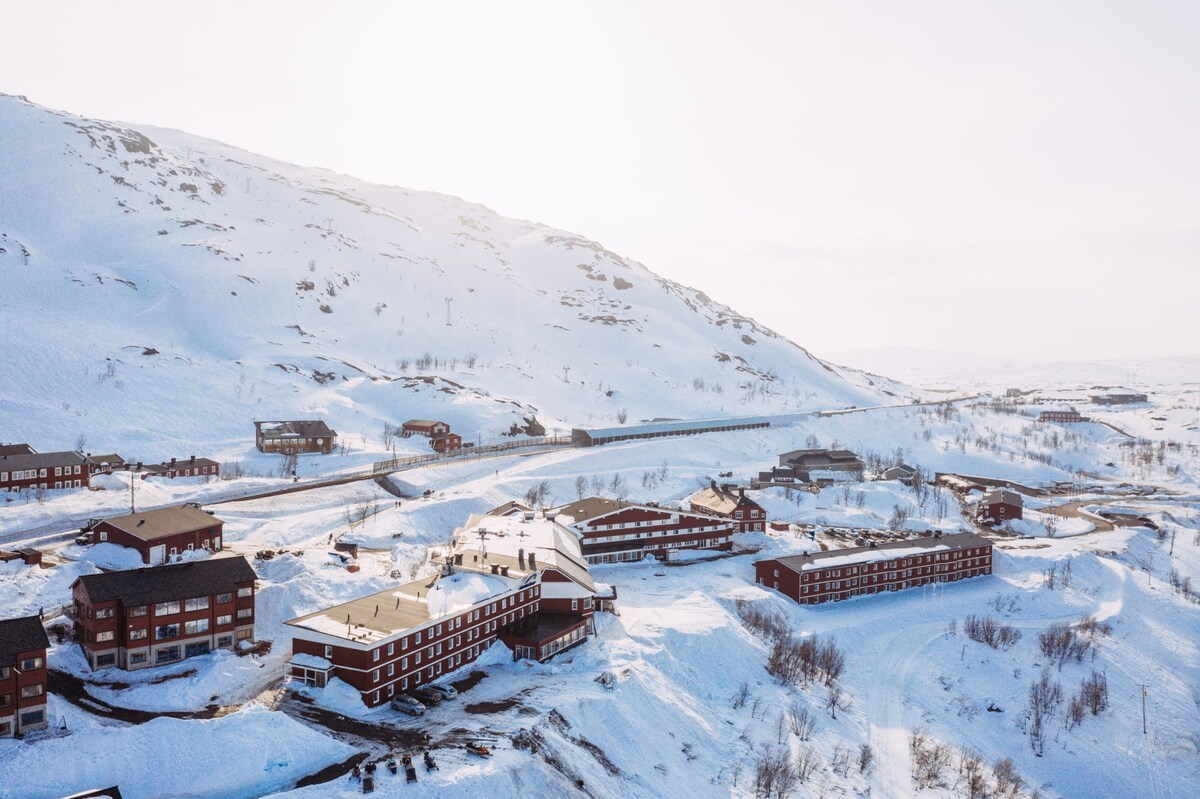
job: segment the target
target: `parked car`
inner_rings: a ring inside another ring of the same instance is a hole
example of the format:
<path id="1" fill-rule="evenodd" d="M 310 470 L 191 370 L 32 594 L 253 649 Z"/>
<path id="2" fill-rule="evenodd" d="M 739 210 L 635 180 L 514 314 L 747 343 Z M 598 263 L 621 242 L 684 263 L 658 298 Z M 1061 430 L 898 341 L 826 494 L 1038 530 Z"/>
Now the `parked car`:
<path id="1" fill-rule="evenodd" d="M 435 705 L 441 702 L 444 698 L 442 694 L 428 686 L 416 689 L 412 693 L 412 695 L 423 702 L 427 705 Z"/>
<path id="2" fill-rule="evenodd" d="M 397 710 L 408 714 L 416 716 L 424 714 L 427 706 L 414 697 L 404 694 L 400 694 L 392 697 L 391 702 L 392 707 Z"/>
<path id="3" fill-rule="evenodd" d="M 445 699 L 452 699 L 458 696 L 457 690 L 453 687 L 449 685 L 437 684 L 429 684 L 428 688 L 439 693 Z"/>
<path id="4" fill-rule="evenodd" d="M 74 539 L 76 545 L 84 546 L 92 544 L 92 535 L 89 533 L 82 533 Z"/>

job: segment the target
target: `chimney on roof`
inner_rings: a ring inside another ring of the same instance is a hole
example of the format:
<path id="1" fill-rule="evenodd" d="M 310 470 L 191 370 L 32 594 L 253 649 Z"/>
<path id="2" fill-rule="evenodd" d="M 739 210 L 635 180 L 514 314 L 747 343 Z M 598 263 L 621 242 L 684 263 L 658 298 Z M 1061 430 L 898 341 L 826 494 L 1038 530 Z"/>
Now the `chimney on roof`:
<path id="1" fill-rule="evenodd" d="M 740 488 L 738 489 L 739 495 L 739 497 L 743 499 L 745 498 L 745 488 Z"/>
<path id="2" fill-rule="evenodd" d="M 137 526 L 139 527 L 143 525 L 145 523 L 145 519 L 143 518 L 144 519 L 139 519 Z"/>
<path id="3" fill-rule="evenodd" d="M 190 456 L 190 459 L 193 463 L 196 459 L 196 456 L 194 454 Z"/>
<path id="4" fill-rule="evenodd" d="M 176 458 L 172 457 L 170 461 L 170 466 L 174 467 L 176 463 Z"/>
<path id="5" fill-rule="evenodd" d="M 536 566 L 535 553 L 531 551 L 528 558 L 529 566 L 529 571 L 536 571 Z"/>
<path id="6" fill-rule="evenodd" d="M 518 554 L 518 558 L 519 566 L 522 570 L 525 568 L 525 552 L 523 548 L 519 548 Z"/>
<path id="7" fill-rule="evenodd" d="M 491 564 L 491 573 L 493 574 L 497 574 L 499 570 L 499 568 L 498 564 Z"/>
<path id="8" fill-rule="evenodd" d="M 717 483 L 714 479 L 710 479 L 710 489 L 714 491 L 718 490 L 717 489 Z"/>
<path id="9" fill-rule="evenodd" d="M 379 606 L 380 605 L 376 604 L 375 609 L 374 616 L 378 617 L 379 610 Z"/>
<path id="10" fill-rule="evenodd" d="M 500 566 L 501 576 L 508 577 L 509 570 L 509 566 Z"/>

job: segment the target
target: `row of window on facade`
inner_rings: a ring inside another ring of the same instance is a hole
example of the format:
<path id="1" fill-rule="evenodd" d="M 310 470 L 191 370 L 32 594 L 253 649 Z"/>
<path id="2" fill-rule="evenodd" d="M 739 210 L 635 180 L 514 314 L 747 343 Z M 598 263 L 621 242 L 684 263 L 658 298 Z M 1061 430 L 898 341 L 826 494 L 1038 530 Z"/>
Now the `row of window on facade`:
<path id="1" fill-rule="evenodd" d="M 11 479 L 14 480 L 40 479 L 49 477 L 48 468 L 40 468 L 42 469 L 18 470 L 11 471 Z M 53 476 L 58 477 L 81 474 L 81 466 L 75 465 L 76 466 L 58 467 L 54 467 L 53 472 Z M 0 472 L 0 482 L 7 482 L 10 478 L 10 472 Z"/>

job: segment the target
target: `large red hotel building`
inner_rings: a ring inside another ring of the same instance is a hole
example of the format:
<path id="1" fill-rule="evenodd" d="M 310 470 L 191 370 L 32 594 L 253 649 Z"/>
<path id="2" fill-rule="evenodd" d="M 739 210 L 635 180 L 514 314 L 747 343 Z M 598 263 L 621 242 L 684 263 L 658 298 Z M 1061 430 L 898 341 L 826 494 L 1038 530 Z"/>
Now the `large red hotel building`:
<path id="1" fill-rule="evenodd" d="M 323 688 L 334 676 L 357 689 L 365 705 L 372 707 L 388 702 L 392 696 L 419 688 L 477 658 L 498 639 L 513 649 L 515 657 L 544 660 L 584 640 L 595 631 L 592 619 L 596 589 L 580 552 L 577 535 L 565 527 L 529 511 L 505 515 L 478 515 L 455 533 L 451 544 L 432 558 L 439 566 L 438 574 L 363 597 L 286 622 L 292 633 L 291 680 Z"/>
<path id="2" fill-rule="evenodd" d="M 755 563 L 757 584 L 778 590 L 801 604 L 814 604 L 929 584 L 953 581 L 992 573 L 992 543 L 974 532 L 929 537 L 759 560 Z"/>

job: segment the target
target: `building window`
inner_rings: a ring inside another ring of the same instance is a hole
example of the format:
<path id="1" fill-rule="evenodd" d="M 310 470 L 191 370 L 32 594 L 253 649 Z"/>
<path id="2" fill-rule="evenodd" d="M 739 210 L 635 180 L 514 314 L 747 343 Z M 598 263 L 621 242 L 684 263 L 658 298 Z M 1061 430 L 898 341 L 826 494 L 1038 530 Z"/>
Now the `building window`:
<path id="1" fill-rule="evenodd" d="M 146 652 L 139 652 L 137 653 L 129 653 L 128 662 L 130 666 L 146 664 L 148 657 Z"/>
<path id="2" fill-rule="evenodd" d="M 164 640 L 174 638 L 179 636 L 180 625 L 177 623 L 164 625 L 156 627 L 155 636 L 155 640 Z"/>
<path id="3" fill-rule="evenodd" d="M 253 609 L 249 608 L 242 608 L 237 610 L 237 619 L 247 619 L 252 617 L 253 613 Z"/>
<path id="4" fill-rule="evenodd" d="M 372 658 L 373 662 L 377 662 L 380 660 L 381 652 L 379 649 L 374 649 L 372 652 Z"/>
<path id="5" fill-rule="evenodd" d="M 95 612 L 94 618 L 98 620 L 105 619 L 110 619 L 114 617 L 114 609 L 110 608 L 105 608 L 101 609 L 96 609 Z"/>
<path id="6" fill-rule="evenodd" d="M 236 637 L 238 641 L 245 640 L 250 640 L 253 636 L 253 630 L 249 629 L 245 629 L 236 631 Z"/>
<path id="7" fill-rule="evenodd" d="M 44 710 L 39 709 L 34 711 L 25 712 L 20 715 L 20 722 L 23 727 L 30 726 L 43 723 L 45 721 Z"/>
<path id="8" fill-rule="evenodd" d="M 116 653 L 107 653 L 109 654 L 97 655 L 95 658 L 95 667 L 98 668 L 115 665 L 116 661 Z"/>
<path id="9" fill-rule="evenodd" d="M 394 676 L 395 672 L 395 664 L 391 662 L 388 666 L 388 676 L 390 677 Z"/>
<path id="10" fill-rule="evenodd" d="M 200 620 L 187 621 L 185 624 L 185 633 L 188 635 L 194 635 L 206 632 L 209 630 L 209 619 L 198 619 Z"/>
<path id="11" fill-rule="evenodd" d="M 21 699 L 27 699 L 40 696 L 44 693 L 44 687 L 41 683 L 32 685 L 24 686 L 20 689 Z"/>
<path id="12" fill-rule="evenodd" d="M 373 682 L 379 682 L 380 678 L 380 669 L 375 669 L 372 674 Z"/>
<path id="13" fill-rule="evenodd" d="M 128 633 L 128 637 L 130 641 L 141 640 L 145 640 L 148 636 L 148 631 L 144 628 L 138 628 L 134 629 L 130 629 Z"/>
<path id="14" fill-rule="evenodd" d="M 114 638 L 114 631 L 101 631 L 96 634 L 96 642 L 100 643 L 112 641 Z"/>
<path id="15" fill-rule="evenodd" d="M 209 597 L 205 596 L 185 600 L 185 610 L 189 612 L 204 610 L 209 608 Z"/>
<path id="16" fill-rule="evenodd" d="M 155 604 L 154 611 L 156 616 L 171 615 L 176 614 L 180 612 L 180 603 L 176 601 L 160 603 Z"/>
<path id="17" fill-rule="evenodd" d="M 126 612 L 129 617 L 143 617 L 147 615 L 148 607 L 144 605 L 130 608 Z"/>
<path id="18" fill-rule="evenodd" d="M 217 595 L 216 600 L 218 604 L 222 604 L 231 602 L 233 597 L 231 593 L 221 593 Z"/>
<path id="19" fill-rule="evenodd" d="M 330 645 L 326 645 L 324 648 L 324 658 L 328 659 L 333 657 L 333 647 Z"/>
<path id="20" fill-rule="evenodd" d="M 237 589 L 237 596 L 240 598 L 244 598 L 252 596 L 253 592 L 253 587 L 242 587 Z"/>
<path id="21" fill-rule="evenodd" d="M 217 637 L 217 646 L 223 648 L 232 646 L 233 642 L 233 636 L 227 635 Z"/>
<path id="22" fill-rule="evenodd" d="M 232 624 L 232 615 L 228 614 L 224 615 L 219 615 L 216 620 L 216 624 L 219 626 Z"/>
<path id="23" fill-rule="evenodd" d="M 387 654 L 390 658 L 394 653 L 394 642 L 389 642 L 387 646 Z"/>
<path id="24" fill-rule="evenodd" d="M 44 665 L 44 661 L 42 657 L 37 657 L 33 658 L 28 658 L 21 661 L 20 669 L 22 672 L 26 672 L 41 669 Z"/>
<path id="25" fill-rule="evenodd" d="M 180 646 L 173 646 L 160 648 L 156 653 L 156 664 L 162 664 L 180 659 Z"/>

